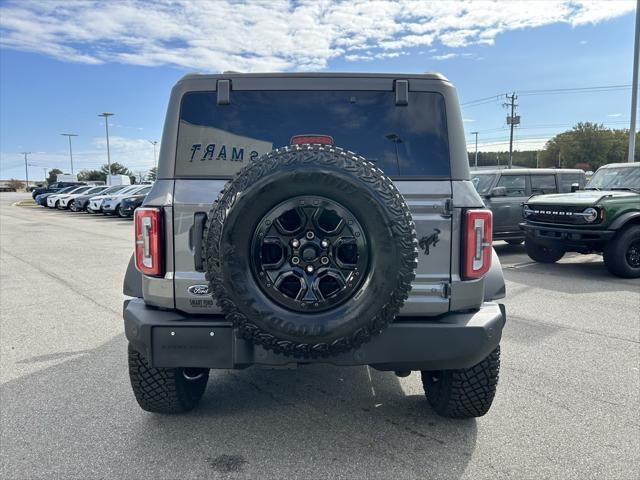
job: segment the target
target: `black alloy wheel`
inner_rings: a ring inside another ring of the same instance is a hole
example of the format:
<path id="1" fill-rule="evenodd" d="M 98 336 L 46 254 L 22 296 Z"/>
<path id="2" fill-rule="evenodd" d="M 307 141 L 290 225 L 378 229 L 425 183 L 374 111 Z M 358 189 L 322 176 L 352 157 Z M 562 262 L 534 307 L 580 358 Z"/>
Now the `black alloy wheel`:
<path id="1" fill-rule="evenodd" d="M 261 287 L 273 301 L 291 310 L 302 312 L 322 311 L 338 305 L 351 297 L 360 286 L 367 273 L 369 261 L 369 247 L 365 233 L 357 219 L 348 209 L 336 202 L 319 196 L 303 196 L 289 199 L 279 204 L 263 217 L 255 231 L 252 244 L 252 270 Z"/>

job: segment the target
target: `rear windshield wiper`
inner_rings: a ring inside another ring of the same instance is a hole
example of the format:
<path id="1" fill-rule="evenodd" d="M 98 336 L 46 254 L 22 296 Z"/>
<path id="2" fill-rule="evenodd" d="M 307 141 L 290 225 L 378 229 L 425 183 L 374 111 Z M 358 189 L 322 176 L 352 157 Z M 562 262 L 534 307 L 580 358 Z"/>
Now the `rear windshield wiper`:
<path id="1" fill-rule="evenodd" d="M 619 190 L 628 191 L 632 191 L 637 193 L 640 192 L 640 188 L 628 187 L 613 187 L 609 189 L 612 190 Z"/>
<path id="2" fill-rule="evenodd" d="M 600 191 L 600 189 L 596 187 L 587 187 L 583 190 L 593 190 Z"/>

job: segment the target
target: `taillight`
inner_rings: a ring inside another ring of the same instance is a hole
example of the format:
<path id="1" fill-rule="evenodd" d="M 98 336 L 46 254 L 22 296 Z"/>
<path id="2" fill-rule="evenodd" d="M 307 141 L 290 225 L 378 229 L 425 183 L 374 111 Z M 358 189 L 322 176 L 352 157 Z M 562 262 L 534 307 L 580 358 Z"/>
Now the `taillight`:
<path id="1" fill-rule="evenodd" d="M 314 144 L 333 145 L 333 138 L 328 135 L 296 135 L 290 138 L 290 145 L 309 144 Z"/>
<path id="2" fill-rule="evenodd" d="M 464 252 L 464 261 L 462 274 L 465 279 L 471 279 L 480 278 L 490 270 L 492 254 L 492 213 L 490 210 L 478 209 L 465 210 L 465 234 L 463 250 Z"/>
<path id="3" fill-rule="evenodd" d="M 163 273 L 161 242 L 162 228 L 162 221 L 161 210 L 156 208 L 139 208 L 135 210 L 135 246 L 136 266 L 138 270 L 147 275 L 154 276 L 161 276 Z"/>

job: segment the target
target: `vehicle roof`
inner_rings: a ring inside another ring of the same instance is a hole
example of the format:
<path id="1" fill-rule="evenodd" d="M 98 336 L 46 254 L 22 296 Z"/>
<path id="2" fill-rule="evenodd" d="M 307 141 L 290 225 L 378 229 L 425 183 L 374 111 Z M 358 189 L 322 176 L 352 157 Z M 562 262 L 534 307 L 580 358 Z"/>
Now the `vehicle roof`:
<path id="1" fill-rule="evenodd" d="M 599 169 L 610 168 L 631 167 L 640 167 L 640 162 L 626 162 L 622 163 L 612 163 L 601 166 Z"/>
<path id="2" fill-rule="evenodd" d="M 543 168 L 520 168 L 504 169 L 500 168 L 486 169 L 475 169 L 471 169 L 471 174 L 489 174 L 502 173 L 503 175 L 518 174 L 543 174 L 566 173 L 584 173 L 584 171 L 580 169 L 565 169 Z"/>
<path id="3" fill-rule="evenodd" d="M 269 73 L 244 73 L 230 71 L 216 74 L 189 73 L 183 76 L 177 83 L 193 80 L 211 79 L 256 78 L 325 78 L 329 79 L 334 78 L 382 78 L 405 79 L 416 79 L 441 81 L 449 83 L 449 81 L 444 75 L 435 72 L 433 73 L 411 74 L 403 73 L 368 73 L 346 72 L 342 73 L 330 72 L 291 72 Z"/>

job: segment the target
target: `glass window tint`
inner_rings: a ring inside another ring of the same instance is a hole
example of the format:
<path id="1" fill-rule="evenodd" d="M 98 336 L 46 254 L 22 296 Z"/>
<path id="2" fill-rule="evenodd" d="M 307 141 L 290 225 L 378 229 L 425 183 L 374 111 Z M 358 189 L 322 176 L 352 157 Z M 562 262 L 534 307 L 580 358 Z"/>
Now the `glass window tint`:
<path id="1" fill-rule="evenodd" d="M 525 196 L 525 191 L 526 179 L 525 175 L 502 175 L 497 185 L 499 187 L 506 187 L 506 196 Z"/>
<path id="2" fill-rule="evenodd" d="M 531 184 L 532 194 L 540 194 L 557 193 L 557 188 L 556 184 L 555 175 L 550 174 L 548 175 L 531 175 Z"/>
<path id="3" fill-rule="evenodd" d="M 471 180 L 476 190 L 480 195 L 484 195 L 488 194 L 491 187 L 492 186 L 496 176 L 495 174 L 478 174 L 472 173 Z"/>
<path id="4" fill-rule="evenodd" d="M 290 144 L 291 137 L 298 135 L 327 135 L 333 138 L 334 145 L 356 152 L 373 162 L 390 176 L 428 177 L 450 177 L 448 138 L 444 100 L 440 93 L 410 92 L 408 106 L 395 106 L 395 92 L 365 91 L 231 91 L 231 105 L 217 106 L 215 92 L 194 92 L 185 94 L 182 100 L 178 137 L 176 176 L 230 176 L 249 162 L 274 149 Z"/>
<path id="5" fill-rule="evenodd" d="M 581 187 L 584 187 L 584 175 L 577 173 L 573 174 L 561 173 L 558 179 L 559 187 L 559 191 L 563 193 L 570 192 L 572 184 L 577 184 Z"/>

